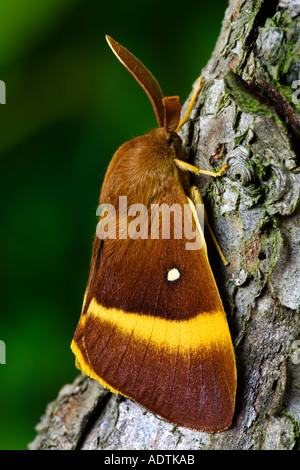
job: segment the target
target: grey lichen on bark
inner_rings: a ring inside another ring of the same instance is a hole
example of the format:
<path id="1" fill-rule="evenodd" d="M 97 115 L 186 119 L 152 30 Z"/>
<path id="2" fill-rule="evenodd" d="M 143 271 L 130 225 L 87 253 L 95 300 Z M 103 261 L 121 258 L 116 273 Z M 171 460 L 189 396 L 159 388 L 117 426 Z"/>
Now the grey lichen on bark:
<path id="1" fill-rule="evenodd" d="M 210 222 L 223 251 L 230 264 L 224 268 L 213 245 L 209 243 L 209 256 L 225 308 L 234 343 L 238 370 L 238 384 L 235 416 L 231 428 L 218 434 L 207 434 L 176 427 L 144 409 L 133 401 L 108 392 L 96 382 L 80 375 L 72 385 L 65 386 L 55 401 L 49 405 L 37 429 L 37 437 L 30 445 L 31 449 L 190 449 L 299 449 L 300 401 L 300 358 L 298 353 L 300 291 L 299 287 L 300 253 L 299 193 L 300 121 L 300 93 L 294 85 L 300 78 L 300 8 L 298 0 L 266 1 L 231 0 L 226 11 L 220 35 L 210 61 L 202 71 L 204 84 L 189 122 L 182 131 L 182 137 L 186 146 L 191 148 L 195 164 L 200 168 L 209 170 L 218 169 L 226 162 L 230 165 L 225 175 L 216 180 L 202 176 L 194 181 L 199 187 L 204 198 Z"/>

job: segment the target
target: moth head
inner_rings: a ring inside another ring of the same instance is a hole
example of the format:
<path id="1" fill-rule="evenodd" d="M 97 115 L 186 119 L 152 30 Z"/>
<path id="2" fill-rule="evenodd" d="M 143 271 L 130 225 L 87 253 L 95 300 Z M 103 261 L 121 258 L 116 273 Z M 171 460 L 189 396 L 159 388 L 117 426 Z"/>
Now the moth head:
<path id="1" fill-rule="evenodd" d="M 167 134 L 167 141 L 169 149 L 169 153 L 172 159 L 177 159 L 185 161 L 187 160 L 187 155 L 185 149 L 184 149 L 182 140 L 180 136 L 175 132 L 171 132 Z"/>

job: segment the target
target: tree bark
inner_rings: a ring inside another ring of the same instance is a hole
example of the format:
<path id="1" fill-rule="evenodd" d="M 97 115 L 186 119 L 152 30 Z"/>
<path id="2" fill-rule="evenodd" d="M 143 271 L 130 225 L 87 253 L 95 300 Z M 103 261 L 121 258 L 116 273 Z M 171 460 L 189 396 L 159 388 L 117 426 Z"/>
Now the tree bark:
<path id="1" fill-rule="evenodd" d="M 238 373 L 238 383 L 236 409 L 232 426 L 226 431 L 216 434 L 200 433 L 177 427 L 147 411 L 133 401 L 107 391 L 97 382 L 82 375 L 61 390 L 56 400 L 49 405 L 37 428 L 38 434 L 29 449 L 146 449 L 150 450 L 237 449 L 288 449 L 299 448 L 300 405 L 299 400 L 300 367 L 298 342 L 300 293 L 299 284 L 300 236 L 299 213 L 299 173 L 297 169 L 300 151 L 299 103 L 295 81 L 300 79 L 300 9 L 299 0 L 265 1 L 231 0 L 227 9 L 220 35 L 210 61 L 202 72 L 204 84 L 189 122 L 182 131 L 182 137 L 186 146 L 191 148 L 195 165 L 203 169 L 220 168 L 226 160 L 230 166 L 225 175 L 216 180 L 203 176 L 195 181 L 203 195 L 211 224 L 223 251 L 230 264 L 224 267 L 213 245 L 209 242 L 209 256 L 225 308 L 234 343 Z"/>

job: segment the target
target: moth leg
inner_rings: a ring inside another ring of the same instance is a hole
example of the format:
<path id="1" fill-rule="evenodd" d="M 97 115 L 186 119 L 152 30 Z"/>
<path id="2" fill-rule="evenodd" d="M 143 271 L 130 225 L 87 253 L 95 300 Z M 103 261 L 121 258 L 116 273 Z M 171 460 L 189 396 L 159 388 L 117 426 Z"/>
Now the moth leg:
<path id="1" fill-rule="evenodd" d="M 185 114 L 183 118 L 179 123 L 175 131 L 177 133 L 180 129 L 187 121 L 189 117 L 197 97 L 199 93 L 203 86 L 203 78 L 201 77 L 199 77 L 197 85 L 195 90 L 193 94 L 190 102 L 188 106 Z"/>
<path id="2" fill-rule="evenodd" d="M 205 208 L 202 197 L 199 190 L 196 186 L 192 186 L 190 189 L 190 197 L 194 204 L 203 204 L 204 210 L 204 222 L 208 229 L 211 237 L 222 260 L 225 266 L 229 264 L 221 250 L 221 249 L 211 228 L 208 222 L 208 220 Z"/>
<path id="3" fill-rule="evenodd" d="M 212 172 L 207 170 L 203 170 L 199 169 L 193 165 L 178 159 L 174 159 L 174 162 L 178 168 L 184 171 L 188 171 L 196 175 L 203 174 L 215 177 L 218 177 L 222 175 L 226 170 L 229 166 L 227 163 L 217 172 Z"/>

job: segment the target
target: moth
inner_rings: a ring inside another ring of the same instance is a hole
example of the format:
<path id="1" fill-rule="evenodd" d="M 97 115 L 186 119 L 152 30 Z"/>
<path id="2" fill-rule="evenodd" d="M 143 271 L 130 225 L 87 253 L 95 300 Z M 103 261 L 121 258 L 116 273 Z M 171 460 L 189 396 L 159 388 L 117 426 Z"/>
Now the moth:
<path id="1" fill-rule="evenodd" d="M 159 127 L 125 143 L 116 151 L 108 167 L 102 186 L 99 203 L 102 208 L 93 247 L 90 270 L 81 314 L 71 347 L 76 357 L 76 366 L 85 374 L 98 381 L 111 391 L 132 399 L 159 416 L 176 425 L 204 432 L 220 432 L 230 426 L 234 414 L 236 387 L 236 368 L 233 346 L 223 306 L 209 262 L 203 231 L 195 208 L 203 203 L 197 186 L 190 187 L 189 175 L 202 173 L 218 177 L 225 171 L 226 166 L 216 173 L 198 169 L 189 163 L 178 131 L 187 120 L 202 84 L 200 79 L 186 113 L 180 122 L 181 106 L 178 96 L 164 97 L 157 81 L 146 67 L 125 48 L 107 36 L 108 44 L 122 64 L 128 69 L 150 98 Z M 170 224 L 168 236 L 164 237 L 161 208 L 175 207 L 183 214 L 189 214 L 193 233 L 200 243 L 195 249 L 187 249 L 190 238 L 183 229 L 184 217 Z M 134 236 L 130 236 L 129 224 L 137 213 L 137 206 L 144 215 L 143 230 L 135 224 Z M 125 212 L 120 207 L 120 200 L 128 203 Z M 151 231 L 153 222 L 156 227 L 155 237 Z M 114 209 L 109 216 L 109 207 Z M 217 247 L 217 243 L 209 227 Z"/>

